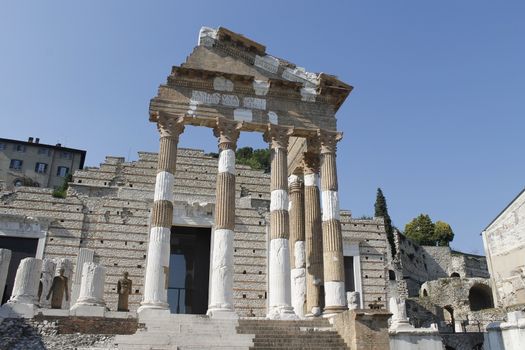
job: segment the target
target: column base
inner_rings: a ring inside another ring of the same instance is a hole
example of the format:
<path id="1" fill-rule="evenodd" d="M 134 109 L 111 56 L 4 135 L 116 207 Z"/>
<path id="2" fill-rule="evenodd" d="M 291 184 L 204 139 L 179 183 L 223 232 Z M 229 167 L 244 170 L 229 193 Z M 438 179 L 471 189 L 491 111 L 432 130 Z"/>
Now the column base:
<path id="1" fill-rule="evenodd" d="M 335 315 L 343 312 L 348 310 L 349 309 L 345 306 L 330 306 L 325 308 L 323 311 L 323 315 L 321 315 L 325 318 L 329 318 L 335 316 Z"/>
<path id="2" fill-rule="evenodd" d="M 70 315 L 73 316 L 97 317 L 104 317 L 106 308 L 103 306 L 84 305 L 82 304 L 75 304 L 70 310 Z"/>
<path id="3" fill-rule="evenodd" d="M 33 318 L 35 314 L 36 309 L 37 309 L 36 305 L 32 304 L 15 302 L 9 302 L 9 301 L 3 305 L 0 309 L 0 318 L 7 318 L 11 317 L 16 318 Z"/>
<path id="4" fill-rule="evenodd" d="M 271 308 L 266 317 L 269 319 L 274 320 L 299 320 L 299 318 L 294 312 L 292 307 L 288 306 L 276 306 Z"/>
<path id="5" fill-rule="evenodd" d="M 169 305 L 168 303 L 160 302 L 142 302 L 140 307 L 137 309 L 137 313 L 141 313 L 142 311 L 149 310 L 161 310 L 159 311 L 165 310 L 169 311 Z"/>
<path id="6" fill-rule="evenodd" d="M 235 311 L 230 309 L 210 308 L 212 309 L 208 309 L 206 315 L 211 318 L 218 319 L 238 319 L 239 317 Z"/>
<path id="7" fill-rule="evenodd" d="M 307 318 L 312 318 L 321 316 L 322 312 L 321 308 L 316 306 L 317 307 L 313 307 L 305 316 Z"/>

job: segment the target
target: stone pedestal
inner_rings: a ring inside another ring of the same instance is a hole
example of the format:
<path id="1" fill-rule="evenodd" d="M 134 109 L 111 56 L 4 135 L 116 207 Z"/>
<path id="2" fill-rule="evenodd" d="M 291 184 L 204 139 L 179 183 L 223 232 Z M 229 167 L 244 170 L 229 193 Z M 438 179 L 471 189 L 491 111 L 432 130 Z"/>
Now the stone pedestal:
<path id="1" fill-rule="evenodd" d="M 7 249 L 0 249 L 0 303 L 2 301 L 9 267 L 11 256 L 11 251 Z"/>
<path id="2" fill-rule="evenodd" d="M 104 317 L 105 303 L 103 299 L 104 293 L 105 269 L 103 266 L 90 262 L 84 263 L 79 296 L 75 304 L 70 311 L 71 315 L 82 316 L 93 316 Z"/>
<path id="3" fill-rule="evenodd" d="M 374 349 L 375 350 L 390 350 L 388 327 L 388 323 L 391 313 L 383 310 L 349 310 L 335 314 L 331 318 L 331 322 L 337 331 L 345 341 L 350 350 Z"/>
<path id="4" fill-rule="evenodd" d="M 40 284 L 39 288 L 40 292 L 39 306 L 42 308 L 47 308 L 51 307 L 51 301 L 45 298 L 48 294 L 52 284 L 56 269 L 56 263 L 51 259 L 44 259 L 42 264 L 42 268 L 40 280 Z"/>
<path id="5" fill-rule="evenodd" d="M 489 350 L 522 350 L 525 343 L 525 312 L 521 311 L 516 311 L 507 313 L 507 322 L 498 322 L 492 323 L 487 326 L 487 332 L 485 335 L 484 349 Z"/>
<path id="6" fill-rule="evenodd" d="M 30 318 L 33 317 L 36 309 L 39 280 L 42 267 L 42 260 L 33 258 L 26 258 L 21 261 L 16 274 L 12 295 L 10 299 L 3 307 L 8 309 L 14 317 L 15 316 Z"/>
<path id="7" fill-rule="evenodd" d="M 80 248 L 77 257 L 75 270 L 72 281 L 71 294 L 71 305 L 75 304 L 78 298 L 80 291 L 81 282 L 83 270 L 84 263 L 93 262 L 94 254 L 94 250 L 86 248 Z"/>

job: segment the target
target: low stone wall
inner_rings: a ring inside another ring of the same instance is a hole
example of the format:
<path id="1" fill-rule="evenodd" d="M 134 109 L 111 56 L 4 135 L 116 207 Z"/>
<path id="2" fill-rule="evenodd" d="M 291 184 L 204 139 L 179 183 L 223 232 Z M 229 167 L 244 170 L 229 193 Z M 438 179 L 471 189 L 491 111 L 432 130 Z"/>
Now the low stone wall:
<path id="1" fill-rule="evenodd" d="M 344 340 L 350 350 L 372 349 L 379 350 L 390 350 L 388 328 L 388 320 L 392 314 L 390 312 L 381 310 L 348 310 L 334 316 L 331 321 L 334 327 Z"/>
<path id="2" fill-rule="evenodd" d="M 137 319 L 123 319 L 88 317 L 57 317 L 40 315 L 32 319 L 4 319 L 0 324 L 0 350 L 24 350 L 28 349 L 35 350 L 47 349 L 60 350 L 70 350 L 94 347 L 112 348 L 114 334 L 134 334 L 138 327 Z"/>

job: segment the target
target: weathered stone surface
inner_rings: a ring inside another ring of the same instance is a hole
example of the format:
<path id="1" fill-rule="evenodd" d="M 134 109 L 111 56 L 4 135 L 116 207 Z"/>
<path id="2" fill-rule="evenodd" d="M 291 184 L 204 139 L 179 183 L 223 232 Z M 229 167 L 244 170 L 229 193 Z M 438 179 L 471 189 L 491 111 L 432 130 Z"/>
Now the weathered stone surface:
<path id="1" fill-rule="evenodd" d="M 0 301 L 3 300 L 3 295 L 9 267 L 10 262 L 11 258 L 11 251 L 7 249 L 0 249 Z"/>

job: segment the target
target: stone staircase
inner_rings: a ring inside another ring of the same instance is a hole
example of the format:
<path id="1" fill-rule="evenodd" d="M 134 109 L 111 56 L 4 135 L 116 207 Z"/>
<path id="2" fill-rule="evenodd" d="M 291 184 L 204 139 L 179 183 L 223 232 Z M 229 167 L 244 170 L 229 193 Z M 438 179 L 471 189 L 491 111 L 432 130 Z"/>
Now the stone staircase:
<path id="1" fill-rule="evenodd" d="M 245 319 L 216 319 L 201 315 L 181 315 L 165 313 L 160 316 L 142 318 L 140 322 L 144 322 L 144 327 L 140 329 L 134 335 L 116 335 L 115 340 L 115 346 L 122 350 L 247 350 L 263 350 L 278 349 L 297 350 L 301 349 L 312 350 L 348 350 L 343 340 L 331 326 L 328 320 L 322 319 L 291 321 L 278 321 L 255 318 Z"/>
<path id="2" fill-rule="evenodd" d="M 249 334 L 253 335 L 253 345 L 248 349 L 253 350 L 273 350 L 277 349 L 296 350 L 348 350 L 348 348 L 343 340 L 331 325 L 328 319 L 317 319 L 292 321 L 257 319 L 240 319 L 237 331 L 240 334 Z"/>

